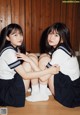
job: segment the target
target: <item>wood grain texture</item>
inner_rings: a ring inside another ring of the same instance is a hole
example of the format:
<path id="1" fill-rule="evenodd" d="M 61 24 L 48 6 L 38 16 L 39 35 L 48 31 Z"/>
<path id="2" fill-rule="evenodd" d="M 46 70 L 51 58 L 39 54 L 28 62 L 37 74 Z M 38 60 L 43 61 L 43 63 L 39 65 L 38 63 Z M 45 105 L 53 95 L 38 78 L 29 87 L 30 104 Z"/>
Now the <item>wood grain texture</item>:
<path id="1" fill-rule="evenodd" d="M 8 24 L 13 23 L 18 23 L 22 27 L 24 34 L 24 42 L 27 50 L 35 53 L 40 52 L 40 42 L 41 36 L 44 30 L 52 24 L 56 22 L 62 22 L 66 24 L 69 28 L 71 33 L 71 43 L 74 49 L 74 50 L 78 51 L 79 50 L 80 34 L 80 20 L 79 22 L 80 16 L 80 3 L 63 3 L 62 0 L 16 0 L 0 0 L 0 30 Z"/>
<path id="2" fill-rule="evenodd" d="M 35 102 L 31 103 L 33 102 L 27 102 L 26 100 L 25 107 L 20 108 L 12 107 L 7 107 L 8 111 L 8 115 L 80 115 L 80 107 L 73 108 L 69 108 L 62 105 L 56 101 L 53 97 L 54 96 L 50 96 L 49 100 L 44 102 Z"/>

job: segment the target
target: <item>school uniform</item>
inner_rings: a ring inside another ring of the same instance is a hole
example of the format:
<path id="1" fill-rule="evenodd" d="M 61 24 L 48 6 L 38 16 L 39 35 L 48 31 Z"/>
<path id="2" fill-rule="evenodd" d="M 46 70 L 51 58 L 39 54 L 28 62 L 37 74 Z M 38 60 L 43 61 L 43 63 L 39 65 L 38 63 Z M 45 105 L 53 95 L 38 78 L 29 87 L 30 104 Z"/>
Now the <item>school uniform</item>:
<path id="1" fill-rule="evenodd" d="M 18 59 L 17 59 L 16 55 L 17 49 L 12 46 L 13 45 L 8 44 L 7 46 L 3 48 L 3 49 L 0 53 L 0 106 L 8 106 L 23 107 L 25 104 L 25 89 L 23 81 L 21 76 L 17 73 L 16 74 L 15 68 L 21 64 L 21 61 Z"/>
<path id="2" fill-rule="evenodd" d="M 54 76 L 54 82 L 55 96 L 54 96 L 56 100 L 65 106 L 70 107 L 75 107 L 80 106 L 80 84 L 79 69 L 79 65 L 76 57 L 73 57 L 71 54 L 63 44 L 62 45 L 58 47 L 56 51 L 54 51 L 53 55 L 52 53 L 52 58 L 50 62 L 47 65 L 47 67 L 49 67 L 55 64 L 58 64 L 60 67 L 60 72 Z"/>

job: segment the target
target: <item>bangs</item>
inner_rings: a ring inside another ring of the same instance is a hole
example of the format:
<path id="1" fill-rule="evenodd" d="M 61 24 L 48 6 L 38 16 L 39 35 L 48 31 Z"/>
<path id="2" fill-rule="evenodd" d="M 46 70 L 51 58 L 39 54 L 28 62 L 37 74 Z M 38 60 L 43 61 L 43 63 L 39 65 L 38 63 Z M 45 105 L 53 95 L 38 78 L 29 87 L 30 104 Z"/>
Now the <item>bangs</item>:
<path id="1" fill-rule="evenodd" d="M 20 30 L 16 28 L 15 28 L 11 31 L 11 35 L 18 33 L 23 35 L 23 32 Z"/>
<path id="2" fill-rule="evenodd" d="M 11 35 L 15 34 L 16 33 L 21 33 L 19 34 L 23 33 L 18 29 L 13 29 L 11 33 Z"/>
<path id="3" fill-rule="evenodd" d="M 57 29 L 58 28 L 54 28 L 52 27 L 48 30 L 48 34 L 51 33 L 60 35 Z"/>
<path id="4" fill-rule="evenodd" d="M 13 24 L 11 24 L 6 27 L 7 31 L 7 34 L 5 35 L 9 36 L 9 34 L 14 34 L 18 32 L 23 35 L 23 32 L 21 27 L 17 24 L 11 23 Z"/>

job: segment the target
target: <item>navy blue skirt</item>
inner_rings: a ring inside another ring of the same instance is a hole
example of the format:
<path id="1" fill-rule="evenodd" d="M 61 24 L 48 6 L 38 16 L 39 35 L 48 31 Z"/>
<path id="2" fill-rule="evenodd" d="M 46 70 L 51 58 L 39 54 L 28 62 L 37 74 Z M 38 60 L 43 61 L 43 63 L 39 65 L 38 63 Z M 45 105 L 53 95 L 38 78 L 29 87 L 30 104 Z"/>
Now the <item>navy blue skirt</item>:
<path id="1" fill-rule="evenodd" d="M 75 81 L 71 81 L 70 77 L 66 75 L 65 75 L 60 72 L 59 74 L 55 75 L 54 80 L 55 95 L 55 97 L 54 95 L 55 99 L 63 105 L 67 107 L 73 108 L 71 107 L 76 107 L 80 106 L 80 77 L 76 80 Z"/>
<path id="2" fill-rule="evenodd" d="M 23 81 L 20 75 L 19 74 L 15 74 L 14 79 L 8 80 L 1 80 L 0 78 L 0 106 L 10 106 L 19 107 L 23 107 L 25 104 L 25 89 Z"/>

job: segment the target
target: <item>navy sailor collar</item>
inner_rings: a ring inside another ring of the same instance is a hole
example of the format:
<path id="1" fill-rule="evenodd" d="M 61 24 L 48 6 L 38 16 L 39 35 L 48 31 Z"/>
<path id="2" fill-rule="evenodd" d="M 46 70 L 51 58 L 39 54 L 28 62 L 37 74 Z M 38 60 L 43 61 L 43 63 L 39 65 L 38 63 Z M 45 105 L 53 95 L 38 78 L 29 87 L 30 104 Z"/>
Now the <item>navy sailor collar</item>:
<path id="1" fill-rule="evenodd" d="M 0 53 L 0 57 L 4 51 L 8 49 L 12 49 L 16 51 L 17 53 L 18 51 L 18 47 L 14 48 L 16 47 L 13 47 L 13 45 L 9 44 L 8 45 L 4 47 Z"/>
<path id="2" fill-rule="evenodd" d="M 57 48 L 60 49 L 61 49 L 71 57 L 72 57 L 72 54 L 67 50 L 68 49 L 63 46 L 65 45 L 61 45 Z"/>

